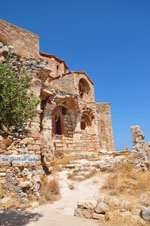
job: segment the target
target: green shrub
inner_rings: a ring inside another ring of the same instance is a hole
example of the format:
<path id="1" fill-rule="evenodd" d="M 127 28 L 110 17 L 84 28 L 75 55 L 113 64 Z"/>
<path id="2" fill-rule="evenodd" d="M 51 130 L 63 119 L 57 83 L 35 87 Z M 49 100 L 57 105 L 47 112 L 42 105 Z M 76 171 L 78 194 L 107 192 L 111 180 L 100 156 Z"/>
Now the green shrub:
<path id="1" fill-rule="evenodd" d="M 31 74 L 27 74 L 25 73 L 18 76 L 7 64 L 0 64 L 0 134 L 3 135 L 13 134 L 19 131 L 20 130 L 24 130 L 25 126 L 25 122 L 26 123 L 28 119 L 32 119 L 37 113 L 37 106 L 40 102 L 39 98 L 34 95 L 30 90 L 31 90 L 31 81 L 33 77 Z"/>

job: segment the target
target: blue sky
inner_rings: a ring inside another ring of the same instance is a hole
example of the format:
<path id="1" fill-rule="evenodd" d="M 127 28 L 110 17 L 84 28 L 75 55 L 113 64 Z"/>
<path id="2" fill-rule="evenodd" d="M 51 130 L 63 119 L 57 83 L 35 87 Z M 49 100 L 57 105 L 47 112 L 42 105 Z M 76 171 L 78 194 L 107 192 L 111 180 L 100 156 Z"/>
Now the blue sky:
<path id="1" fill-rule="evenodd" d="M 55 1 L 49 0 L 28 0 L 24 1 L 16 0 L 1 1 L 1 18 L 11 23 L 36 33 L 40 36 L 40 50 L 43 52 L 54 54 L 60 58 L 64 59 L 71 70 L 85 70 L 95 84 L 95 98 L 97 102 L 111 102 L 111 108 L 115 147 L 117 150 L 122 149 L 126 146 L 131 147 L 131 140 L 130 125 L 140 125 L 146 137 L 146 141 L 150 140 L 150 106 L 149 102 L 150 96 L 149 90 L 150 82 L 150 0 L 78 0 L 74 1 L 70 0 L 59 0 Z"/>

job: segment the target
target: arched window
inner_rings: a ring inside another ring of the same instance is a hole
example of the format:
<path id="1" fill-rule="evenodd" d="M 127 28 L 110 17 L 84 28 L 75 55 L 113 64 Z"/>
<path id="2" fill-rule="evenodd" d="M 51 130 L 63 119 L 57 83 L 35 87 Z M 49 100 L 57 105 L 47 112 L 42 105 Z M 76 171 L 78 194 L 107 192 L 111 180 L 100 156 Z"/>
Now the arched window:
<path id="1" fill-rule="evenodd" d="M 79 93 L 81 98 L 83 98 L 84 95 L 87 94 L 87 96 L 90 90 L 90 87 L 88 83 L 85 79 L 81 78 L 83 79 L 80 79 L 79 84 Z"/>
<path id="2" fill-rule="evenodd" d="M 53 134 L 61 135 L 64 134 L 64 122 L 62 110 L 62 107 L 57 107 L 53 110 L 52 115 L 52 130 Z"/>
<path id="3" fill-rule="evenodd" d="M 87 126 L 91 126 L 91 122 L 90 117 L 86 114 L 84 113 L 82 116 L 81 120 L 80 127 L 82 130 L 85 130 Z"/>
<path id="4" fill-rule="evenodd" d="M 106 134 L 105 129 L 105 123 L 102 119 L 100 122 L 100 133 L 102 138 L 104 138 Z"/>
<path id="5" fill-rule="evenodd" d="M 56 74 L 58 77 L 59 73 L 59 65 L 57 65 L 56 68 Z"/>

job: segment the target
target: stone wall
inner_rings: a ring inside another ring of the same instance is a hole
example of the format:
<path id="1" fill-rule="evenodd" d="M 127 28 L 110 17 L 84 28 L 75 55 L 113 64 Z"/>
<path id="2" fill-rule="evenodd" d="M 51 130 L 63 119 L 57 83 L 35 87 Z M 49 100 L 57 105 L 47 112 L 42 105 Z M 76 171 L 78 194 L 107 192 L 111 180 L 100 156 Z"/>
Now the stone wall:
<path id="1" fill-rule="evenodd" d="M 68 111 L 64 117 L 64 136 L 67 137 L 71 137 L 72 139 L 73 135 L 73 127 L 70 114 L 69 115 Z"/>
<path id="2" fill-rule="evenodd" d="M 37 155 L 38 159 L 36 165 L 30 165 L 26 164 L 22 166 L 10 164 L 2 165 L 0 172 L 0 178 L 3 185 L 10 188 L 14 195 L 21 195 L 26 198 L 27 194 L 21 194 L 25 191 L 31 190 L 38 193 L 36 188 L 39 188 L 39 176 L 36 181 L 34 177 L 35 175 L 49 172 L 50 163 L 56 152 L 97 152 L 103 149 L 110 151 L 114 150 L 113 136 L 110 109 L 109 103 L 95 103 L 94 90 L 94 85 L 86 73 L 82 71 L 67 72 L 68 68 L 64 61 L 52 55 L 46 54 L 42 54 L 39 58 L 38 47 L 38 37 L 30 32 L 24 30 L 8 23 L 4 21 L 0 20 L 0 40 L 4 41 L 0 43 L 0 63 L 4 63 L 6 58 L 9 57 L 10 59 L 9 65 L 16 73 L 19 77 L 25 71 L 33 74 L 32 86 L 31 91 L 36 95 L 41 98 L 41 102 L 38 107 L 38 114 L 34 119 L 27 122 L 26 129 L 26 136 L 20 138 L 17 141 L 11 136 L 12 143 L 8 140 L 6 145 L 3 143 L 0 150 L 0 153 L 10 155 L 15 153 L 18 156 L 29 156 L 33 154 Z M 15 174 L 11 186 L 8 178 L 14 174 L 16 169 L 18 173 L 17 175 L 21 177 L 22 185 L 18 180 L 17 182 Z M 19 193 L 21 185 L 22 187 L 21 193 Z M 23 179 L 25 175 L 26 184 Z M 19 192 L 16 194 L 16 187 Z"/>
<path id="3" fill-rule="evenodd" d="M 98 113 L 97 117 L 98 131 L 100 144 L 101 148 L 105 150 L 114 151 L 114 145 L 113 134 L 112 125 L 110 109 L 110 104 L 108 103 L 96 103 Z"/>
<path id="4" fill-rule="evenodd" d="M 65 76 L 64 76 L 58 79 L 54 80 L 50 82 L 50 86 L 58 89 L 64 91 L 74 94 L 76 93 L 75 91 L 74 82 L 75 84 L 74 80 L 74 76 L 67 75 Z"/>
<path id="5" fill-rule="evenodd" d="M 42 135 L 40 132 L 40 112 L 41 114 L 40 106 L 38 106 L 38 114 L 33 120 L 29 120 L 26 125 L 26 134 L 20 134 L 17 139 L 15 136 L 9 136 L 6 140 L 1 137 L 0 142 L 0 152 L 1 156 L 0 160 L 0 183 L 5 191 L 5 193 L 11 193 L 14 197 L 25 200 L 28 196 L 28 194 L 38 197 L 39 193 L 39 187 L 40 181 L 39 176 L 44 173 L 43 168 L 43 164 L 41 160 L 41 156 L 45 150 L 44 151 L 43 146 L 46 147 L 47 143 L 44 143 Z M 34 59 L 30 59 L 24 58 L 18 55 L 14 52 L 13 47 L 0 42 L 0 51 L 2 56 L 0 58 L 0 62 L 4 63 L 6 58 L 9 57 L 10 59 L 9 65 L 17 74 L 21 75 L 24 71 L 27 73 L 31 73 L 35 76 L 32 81 L 32 85 L 31 92 L 32 92 L 39 97 L 41 94 L 41 88 L 50 70 L 46 62 L 40 58 Z M 21 162 L 11 162 L 9 161 L 5 163 L 1 159 L 3 156 L 7 158 L 12 157 L 24 159 L 30 158 L 32 156 L 36 156 L 37 160 L 36 162 L 28 163 L 23 161 Z M 49 150 L 48 155 L 52 156 L 52 148 L 50 143 L 47 150 Z M 45 155 L 47 158 L 47 154 L 45 151 Z"/>
<path id="6" fill-rule="evenodd" d="M 39 57 L 39 36 L 30 32 L 26 30 L 8 23 L 8 22 L 5 21 L 0 19 L 0 42 L 2 42 L 8 45 L 12 45 L 14 48 L 14 52 L 19 55 L 24 57 L 31 58 L 35 58 Z"/>
<path id="7" fill-rule="evenodd" d="M 48 97 L 43 112 L 42 126 L 43 128 L 42 132 L 44 138 L 49 137 L 51 143 L 55 143 L 55 150 L 68 151 L 97 151 L 100 149 L 98 132 L 96 131 L 97 127 L 96 122 L 97 122 L 96 117 L 96 107 L 95 103 L 88 103 L 80 100 L 79 95 L 75 95 L 49 87 L 45 87 L 43 91 Z M 62 134 L 56 134 L 56 129 L 53 130 L 53 117 L 55 121 L 55 116 L 54 111 L 56 114 L 56 121 L 59 115 L 62 121 L 61 123 L 61 127 L 63 126 Z M 81 123 L 83 115 L 86 115 L 90 121 L 85 120 L 86 126 L 84 129 L 81 129 Z M 61 110 L 62 107 L 66 109 L 66 114 L 62 115 Z M 56 111 L 59 107 L 61 111 Z"/>
<path id="8" fill-rule="evenodd" d="M 63 60 L 62 60 L 58 58 L 54 55 L 47 54 L 43 53 L 40 52 L 41 57 L 45 60 L 47 60 L 49 65 L 51 69 L 50 77 L 51 76 L 53 78 L 55 78 L 59 76 L 63 76 L 61 75 L 65 73 L 68 72 L 68 67 Z"/>
<path id="9" fill-rule="evenodd" d="M 19 199 L 22 202 L 26 202 L 27 198 L 35 196 L 37 198 L 39 197 L 40 179 L 40 175 L 44 174 L 44 172 L 41 164 L 40 147 L 40 136 L 32 138 L 30 135 L 29 137 L 22 139 L 18 139 L 15 141 L 10 140 L 12 139 L 3 139 L 3 145 L 5 142 L 6 146 L 4 150 L 0 149 L 0 155 L 1 153 L 0 160 L 0 184 L 5 192 L 5 194 L 10 194 L 15 198 Z M 8 158 L 13 160 L 9 160 L 5 162 L 4 162 L 3 158 L 7 159 Z M 23 159 L 19 161 L 14 161 L 13 159 Z M 25 163 L 25 159 L 30 159 L 30 161 Z"/>
<path id="10" fill-rule="evenodd" d="M 89 87 L 89 90 L 85 91 L 81 99 L 84 101 L 89 102 L 95 102 L 94 89 L 93 83 L 86 74 L 85 72 L 69 72 L 65 74 L 60 78 L 51 82 L 50 85 L 53 87 L 60 89 L 60 90 L 69 92 L 73 94 L 79 95 L 80 97 L 79 82 L 81 79 L 86 82 Z M 84 84 L 83 85 L 84 87 Z"/>

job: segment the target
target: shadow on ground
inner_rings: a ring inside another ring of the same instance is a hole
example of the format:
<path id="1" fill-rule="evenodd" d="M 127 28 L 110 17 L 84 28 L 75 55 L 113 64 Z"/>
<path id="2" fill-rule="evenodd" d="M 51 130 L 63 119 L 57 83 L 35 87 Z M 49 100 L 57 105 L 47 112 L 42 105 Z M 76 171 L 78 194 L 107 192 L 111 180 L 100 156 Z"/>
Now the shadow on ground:
<path id="1" fill-rule="evenodd" d="M 38 213 L 32 213 L 27 211 L 17 210 L 7 210 L 0 214 L 0 226 L 23 226 L 27 225 L 30 221 L 37 221 L 40 217 L 44 216 Z"/>

